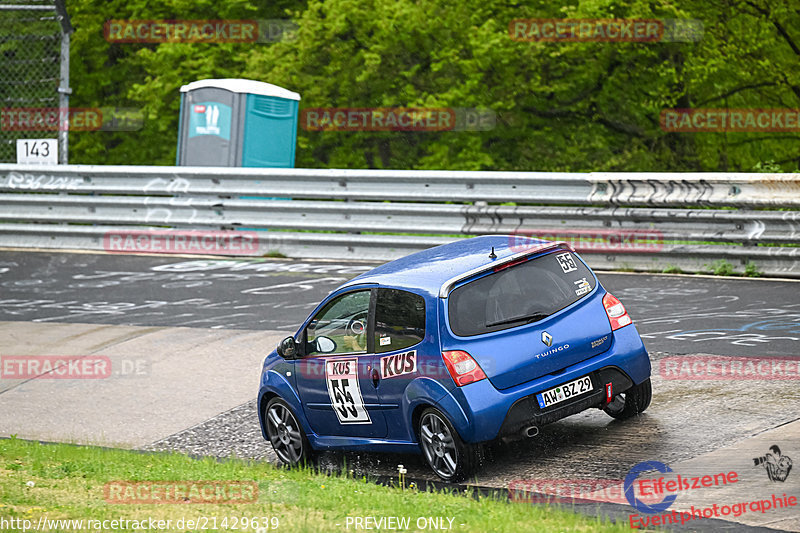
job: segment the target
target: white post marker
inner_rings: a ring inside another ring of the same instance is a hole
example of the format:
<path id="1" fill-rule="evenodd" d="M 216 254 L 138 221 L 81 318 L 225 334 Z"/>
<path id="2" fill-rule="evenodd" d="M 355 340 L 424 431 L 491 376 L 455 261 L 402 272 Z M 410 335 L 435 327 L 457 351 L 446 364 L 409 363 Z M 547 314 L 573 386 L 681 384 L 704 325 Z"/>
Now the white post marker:
<path id="1" fill-rule="evenodd" d="M 16 143 L 17 157 L 17 164 L 33 164 L 58 165 L 58 139 L 50 139 L 17 139 Z"/>

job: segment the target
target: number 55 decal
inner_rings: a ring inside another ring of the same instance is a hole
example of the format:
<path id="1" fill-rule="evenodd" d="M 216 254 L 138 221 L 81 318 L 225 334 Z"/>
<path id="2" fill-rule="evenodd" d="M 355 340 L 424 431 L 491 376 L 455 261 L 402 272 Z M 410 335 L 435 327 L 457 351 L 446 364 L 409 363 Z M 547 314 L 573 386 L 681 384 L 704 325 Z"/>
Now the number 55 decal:
<path id="1" fill-rule="evenodd" d="M 363 402 L 358 379 L 358 359 L 342 359 L 330 360 L 326 362 L 326 382 L 331 403 L 338 419 L 341 424 L 371 424 L 371 420 Z"/>

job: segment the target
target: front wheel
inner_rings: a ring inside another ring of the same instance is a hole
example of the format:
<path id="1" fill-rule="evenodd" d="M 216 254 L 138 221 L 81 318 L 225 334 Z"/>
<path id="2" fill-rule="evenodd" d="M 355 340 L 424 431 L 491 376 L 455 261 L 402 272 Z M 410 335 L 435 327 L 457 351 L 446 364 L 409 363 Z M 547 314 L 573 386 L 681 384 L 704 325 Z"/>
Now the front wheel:
<path id="1" fill-rule="evenodd" d="M 435 408 L 428 408 L 423 412 L 418 425 L 419 442 L 424 455 L 430 467 L 439 477 L 448 482 L 460 482 L 473 473 L 480 463 L 481 457 L 481 445 L 464 442 L 443 414 Z"/>
<path id="2" fill-rule="evenodd" d="M 603 409 L 610 416 L 616 419 L 622 420 L 630 418 L 644 412 L 650 404 L 652 396 L 651 380 L 648 378 L 640 384 L 632 387 L 623 393 L 616 395 L 612 401 Z"/>
<path id="3" fill-rule="evenodd" d="M 297 419 L 288 404 L 278 396 L 269 401 L 265 409 L 265 420 L 266 432 L 276 454 L 283 463 L 292 466 L 306 463 L 311 461 L 313 453 L 307 438 Z"/>

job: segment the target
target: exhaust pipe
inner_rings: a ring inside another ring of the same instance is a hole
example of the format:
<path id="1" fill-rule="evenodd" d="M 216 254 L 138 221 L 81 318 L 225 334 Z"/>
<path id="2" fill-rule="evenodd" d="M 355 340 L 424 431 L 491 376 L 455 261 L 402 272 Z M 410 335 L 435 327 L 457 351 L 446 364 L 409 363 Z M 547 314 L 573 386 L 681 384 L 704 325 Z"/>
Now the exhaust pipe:
<path id="1" fill-rule="evenodd" d="M 537 436 L 539 432 L 539 430 L 537 426 L 533 425 L 534 426 L 529 426 L 525 428 L 523 428 L 522 433 L 525 437 L 531 438 Z"/>

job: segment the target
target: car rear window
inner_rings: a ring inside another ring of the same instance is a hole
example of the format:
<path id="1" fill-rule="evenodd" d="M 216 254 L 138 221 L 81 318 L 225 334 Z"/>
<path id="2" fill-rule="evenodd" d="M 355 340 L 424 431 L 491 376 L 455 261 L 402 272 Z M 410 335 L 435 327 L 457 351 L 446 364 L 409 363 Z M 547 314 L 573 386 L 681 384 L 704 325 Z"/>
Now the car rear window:
<path id="1" fill-rule="evenodd" d="M 567 251 L 558 251 L 505 268 L 454 289 L 449 296 L 448 315 L 452 332 L 460 336 L 471 336 L 511 328 L 527 323 L 539 321 L 579 300 L 594 289 L 595 281 L 591 272 L 575 254 Z"/>

